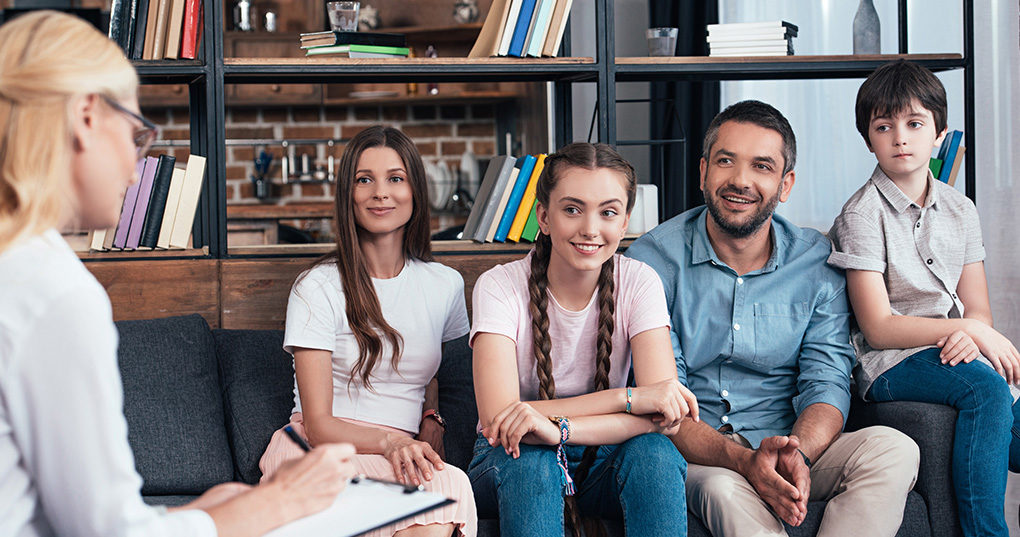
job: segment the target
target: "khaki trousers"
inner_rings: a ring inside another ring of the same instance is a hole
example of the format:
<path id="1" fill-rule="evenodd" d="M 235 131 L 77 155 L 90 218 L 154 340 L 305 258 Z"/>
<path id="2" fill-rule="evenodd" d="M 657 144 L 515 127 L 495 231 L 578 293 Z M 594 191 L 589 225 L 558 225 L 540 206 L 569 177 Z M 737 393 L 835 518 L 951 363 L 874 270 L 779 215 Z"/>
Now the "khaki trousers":
<path id="1" fill-rule="evenodd" d="M 907 493 L 913 488 L 917 475 L 919 460 L 919 449 L 909 437 L 889 427 L 876 426 L 849 433 L 841 433 L 829 447 L 812 465 L 810 501 L 828 500 L 817 537 L 842 537 L 854 535 L 881 536 L 895 536 L 902 521 Z M 745 478 L 738 473 L 725 468 L 689 464 L 686 485 L 686 492 L 689 509 L 698 514 L 714 537 L 787 536 L 783 524 Z"/>

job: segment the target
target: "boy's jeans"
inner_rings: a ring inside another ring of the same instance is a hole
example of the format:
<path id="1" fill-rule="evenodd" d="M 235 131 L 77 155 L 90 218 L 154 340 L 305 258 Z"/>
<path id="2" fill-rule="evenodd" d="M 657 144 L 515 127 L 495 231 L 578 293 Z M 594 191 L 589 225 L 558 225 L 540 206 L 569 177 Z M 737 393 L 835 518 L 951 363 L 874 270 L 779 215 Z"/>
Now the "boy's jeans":
<path id="1" fill-rule="evenodd" d="M 868 399 L 875 401 L 915 401 L 950 405 L 958 410 L 954 439 L 952 468 L 955 494 L 963 533 L 968 536 L 1008 536 L 1003 514 L 1008 465 L 1014 471 L 1020 468 L 1020 405 L 1014 404 L 1008 386 L 1002 377 L 986 364 L 977 361 L 950 366 L 942 364 L 939 357 L 940 349 L 932 348 L 911 355 L 875 380 L 868 392 Z"/>
<path id="2" fill-rule="evenodd" d="M 643 434 L 618 445 L 601 446 L 586 480 L 577 486 L 576 498 L 581 515 L 601 518 L 622 519 L 627 535 L 652 537 L 686 535 L 687 528 L 685 492 L 686 463 L 671 442 L 662 434 Z M 500 534 L 505 537 L 526 536 L 564 536 L 564 502 L 560 471 L 557 465 L 555 447 L 520 444 L 520 458 L 514 459 L 499 446 L 491 447 L 483 436 L 479 435 L 468 473 L 473 488 L 480 518 L 500 517 Z M 566 446 L 569 470 L 573 476 L 583 454 L 585 446 Z"/>

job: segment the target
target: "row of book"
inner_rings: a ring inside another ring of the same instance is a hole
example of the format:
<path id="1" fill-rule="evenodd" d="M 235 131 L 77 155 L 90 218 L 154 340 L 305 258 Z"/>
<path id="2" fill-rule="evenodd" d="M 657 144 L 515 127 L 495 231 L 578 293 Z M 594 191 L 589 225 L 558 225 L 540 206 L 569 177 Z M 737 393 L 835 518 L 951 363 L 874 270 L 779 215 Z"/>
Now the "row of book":
<path id="1" fill-rule="evenodd" d="M 303 33 L 299 36 L 299 46 L 306 51 L 306 56 L 328 55 L 332 56 L 356 58 L 394 58 L 409 57 L 410 51 L 406 44 L 406 38 L 405 34 L 374 32 L 328 31 L 323 32 Z"/>
<path id="2" fill-rule="evenodd" d="M 118 225 L 111 229 L 93 231 L 89 240 L 91 250 L 139 250 L 187 248 L 205 174 L 206 158 L 195 155 L 189 156 L 186 166 L 176 165 L 176 158 L 161 154 L 159 157 L 147 157 L 137 162 L 136 173 L 140 179 L 127 190 Z"/>
<path id="3" fill-rule="evenodd" d="M 109 37 L 123 49 L 127 57 L 133 60 L 195 59 L 202 32 L 202 0 L 112 0 L 110 14 Z"/>
<path id="4" fill-rule="evenodd" d="M 516 157 L 508 156 L 497 156 L 490 159 L 461 237 L 479 242 L 534 241 L 538 233 L 538 226 L 535 205 L 537 181 L 544 167 L 545 154 Z"/>
<path id="5" fill-rule="evenodd" d="M 709 45 L 710 51 L 709 55 L 715 57 L 750 56 L 779 56 L 794 55 L 792 39 L 798 35 L 798 26 L 785 21 L 760 22 L 719 24 L 708 25 L 706 41 Z"/>
<path id="6" fill-rule="evenodd" d="M 555 57 L 559 51 L 569 16 L 572 0 L 493 0 L 482 28 L 468 57 L 514 56 L 519 57 Z"/>
<path id="7" fill-rule="evenodd" d="M 963 136 L 963 132 L 958 130 L 954 130 L 947 133 L 943 142 L 940 147 L 936 157 L 930 159 L 930 168 L 935 178 L 952 186 L 954 185 L 962 162 L 966 147 L 962 145 Z"/>

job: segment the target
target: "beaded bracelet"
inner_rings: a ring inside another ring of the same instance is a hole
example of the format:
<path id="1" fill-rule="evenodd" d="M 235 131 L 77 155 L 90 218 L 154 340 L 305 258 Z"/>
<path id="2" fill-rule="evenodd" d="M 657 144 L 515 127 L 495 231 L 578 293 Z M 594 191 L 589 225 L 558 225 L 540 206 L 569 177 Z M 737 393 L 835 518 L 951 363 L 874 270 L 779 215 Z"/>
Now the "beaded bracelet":
<path id="1" fill-rule="evenodd" d="M 632 388 L 627 386 L 626 391 L 626 405 L 625 412 L 629 414 L 632 413 Z"/>
<path id="2" fill-rule="evenodd" d="M 565 450 L 565 445 L 570 436 L 569 418 L 562 416 L 555 416 L 548 418 L 555 424 L 557 424 L 560 430 L 560 441 L 557 447 L 556 455 L 557 463 L 561 471 L 561 479 L 564 489 L 564 496 L 573 496 L 575 491 L 574 483 L 569 473 L 568 465 Z"/>

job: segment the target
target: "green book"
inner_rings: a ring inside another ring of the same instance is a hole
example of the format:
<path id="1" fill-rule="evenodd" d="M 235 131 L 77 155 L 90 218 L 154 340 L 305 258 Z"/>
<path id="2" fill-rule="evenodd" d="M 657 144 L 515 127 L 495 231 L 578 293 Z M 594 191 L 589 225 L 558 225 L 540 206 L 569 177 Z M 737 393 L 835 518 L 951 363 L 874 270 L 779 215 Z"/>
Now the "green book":
<path id="1" fill-rule="evenodd" d="M 351 44 L 314 47 L 306 50 L 306 56 L 318 55 L 339 54 L 348 54 L 353 57 L 358 54 L 367 54 L 405 57 L 409 55 L 409 49 L 406 47 L 397 47 L 370 45 Z"/>
<path id="2" fill-rule="evenodd" d="M 539 229 L 537 221 L 537 213 L 536 209 L 537 205 L 537 201 L 532 207 L 532 208 L 521 235 L 521 240 L 525 240 L 533 243 L 537 237 Z"/>
<path id="3" fill-rule="evenodd" d="M 938 178 L 943 164 L 943 160 L 938 158 L 931 158 L 929 162 L 929 166 L 931 170 L 934 177 Z"/>

